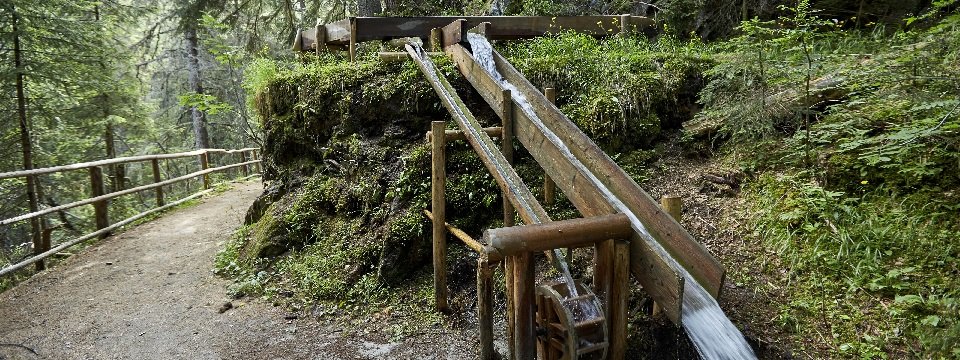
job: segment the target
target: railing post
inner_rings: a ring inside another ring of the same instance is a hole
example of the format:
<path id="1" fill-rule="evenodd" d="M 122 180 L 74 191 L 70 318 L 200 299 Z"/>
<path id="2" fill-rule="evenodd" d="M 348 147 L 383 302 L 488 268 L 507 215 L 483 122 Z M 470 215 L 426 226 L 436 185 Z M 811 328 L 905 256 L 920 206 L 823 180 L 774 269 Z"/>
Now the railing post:
<path id="1" fill-rule="evenodd" d="M 357 40 L 356 33 L 357 31 L 356 18 L 350 18 L 349 21 L 350 27 L 349 50 L 349 58 L 350 62 L 356 62 Z"/>
<path id="2" fill-rule="evenodd" d="M 260 151 L 261 150 L 255 149 L 253 151 L 253 159 L 256 160 L 260 160 L 255 164 L 257 173 L 262 174 L 262 157 Z"/>
<path id="3" fill-rule="evenodd" d="M 477 306 L 479 327 L 480 345 L 480 359 L 485 360 L 491 360 L 495 358 L 494 354 L 493 337 L 493 321 L 492 306 L 493 302 L 492 283 L 492 269 L 485 257 L 481 257 L 478 261 L 477 274 L 477 293 L 478 301 Z"/>
<path id="4" fill-rule="evenodd" d="M 556 186 L 553 180 L 545 172 L 544 177 L 544 182 L 543 186 L 544 196 L 544 201 L 543 205 L 548 206 L 553 206 L 556 195 Z M 555 104 L 556 100 L 556 89 L 551 87 L 545 87 L 544 90 L 544 94 L 547 99 L 551 104 Z"/>
<path id="5" fill-rule="evenodd" d="M 42 230 L 41 243 L 40 248 L 34 253 L 38 255 L 45 252 L 50 250 L 51 246 L 51 236 L 53 229 L 51 228 L 45 228 Z M 36 270 L 41 271 L 45 269 L 45 260 L 41 259 L 35 263 Z"/>
<path id="6" fill-rule="evenodd" d="M 209 166 L 208 159 L 208 152 L 204 152 L 199 155 L 201 170 L 207 170 Z M 202 175 L 204 188 L 205 190 L 210 188 L 210 177 L 208 173 Z"/>
<path id="7" fill-rule="evenodd" d="M 246 151 L 241 150 L 240 153 L 241 163 L 246 163 L 247 161 Z M 241 170 L 244 177 L 248 176 L 249 172 L 248 165 L 243 165 L 242 167 L 241 165 Z"/>
<path id="8" fill-rule="evenodd" d="M 161 173 L 158 159 L 152 159 L 151 162 L 153 173 L 154 184 L 161 182 Z M 162 186 L 155 188 L 156 202 L 156 206 L 159 207 L 164 205 L 164 196 Z"/>
<path id="9" fill-rule="evenodd" d="M 435 136 L 432 136 L 432 205 L 431 209 L 434 216 L 433 223 L 433 255 L 435 302 L 438 311 L 446 311 L 448 307 L 447 303 L 446 272 L 446 241 L 445 214 L 445 184 L 446 180 L 445 167 L 445 138 L 444 134 L 446 123 L 442 121 L 433 121 L 430 128 Z"/>
<path id="10" fill-rule="evenodd" d="M 109 226 L 110 224 L 108 212 L 108 200 L 103 200 L 93 203 L 95 214 L 96 229 L 99 230 L 103 229 Z M 105 194 L 102 169 L 97 166 L 89 167 L 90 180 L 91 180 L 92 197 L 98 197 Z M 110 233 L 105 233 L 99 236 L 102 239 L 107 237 Z"/>

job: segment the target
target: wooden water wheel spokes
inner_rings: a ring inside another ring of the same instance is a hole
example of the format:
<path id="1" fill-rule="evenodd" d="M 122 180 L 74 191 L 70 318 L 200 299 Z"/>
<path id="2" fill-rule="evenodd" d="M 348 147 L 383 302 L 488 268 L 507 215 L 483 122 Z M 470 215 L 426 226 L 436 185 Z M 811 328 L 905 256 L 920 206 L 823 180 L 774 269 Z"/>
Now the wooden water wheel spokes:
<path id="1" fill-rule="evenodd" d="M 536 315 L 539 358 L 548 360 L 605 359 L 608 346 L 608 338 L 606 322 L 601 303 L 596 295 L 588 288 L 576 282 L 577 296 L 571 296 L 566 282 L 550 282 L 538 286 L 536 300 L 537 310 Z"/>

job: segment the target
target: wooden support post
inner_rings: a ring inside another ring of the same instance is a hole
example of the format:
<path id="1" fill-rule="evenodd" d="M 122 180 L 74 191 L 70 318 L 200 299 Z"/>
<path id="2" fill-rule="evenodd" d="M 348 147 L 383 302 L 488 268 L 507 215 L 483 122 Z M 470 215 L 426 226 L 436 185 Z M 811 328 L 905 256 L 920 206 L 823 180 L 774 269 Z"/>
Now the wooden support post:
<path id="1" fill-rule="evenodd" d="M 356 30 L 357 32 L 356 18 L 349 18 L 350 25 L 350 29 L 349 52 L 349 58 L 351 62 L 356 62 L 357 39 Z"/>
<path id="2" fill-rule="evenodd" d="M 682 198 L 678 196 L 668 194 L 661 197 L 661 205 L 666 212 L 675 220 L 679 223 L 681 221 L 682 213 Z"/>
<path id="3" fill-rule="evenodd" d="M 528 360 L 533 359 L 537 356 L 536 343 L 536 337 L 534 325 L 535 317 L 535 264 L 533 254 L 528 252 L 514 257 L 515 291 L 516 297 L 514 301 L 515 307 L 515 360 Z"/>
<path id="4" fill-rule="evenodd" d="M 431 52 L 442 52 L 442 40 L 443 28 L 434 28 L 430 30 L 429 48 Z"/>
<path id="5" fill-rule="evenodd" d="M 679 223 L 682 215 L 682 197 L 667 194 L 661 197 L 661 205 L 666 212 L 675 220 Z M 652 311 L 652 316 L 658 316 L 661 314 L 662 310 L 661 306 L 655 302 Z"/>
<path id="6" fill-rule="evenodd" d="M 438 311 L 446 311 L 448 307 L 447 302 L 446 271 L 446 240 L 445 213 L 445 136 L 434 136 L 431 141 L 432 145 L 432 205 L 431 210 L 434 216 L 433 223 L 433 255 L 435 302 Z M 441 121 L 433 121 L 430 128 L 434 133 L 443 134 L 447 123 Z"/>
<path id="7" fill-rule="evenodd" d="M 478 259 L 477 276 L 477 293 L 478 301 L 477 305 L 480 341 L 480 359 L 485 360 L 494 360 L 495 354 L 493 343 L 493 318 L 492 307 L 493 303 L 492 282 L 492 270 L 486 258 L 482 257 Z"/>
<path id="8" fill-rule="evenodd" d="M 95 219 L 96 229 L 100 230 L 110 226 L 108 211 L 108 200 L 104 200 L 93 203 L 95 214 Z M 89 168 L 92 192 L 91 193 L 92 197 L 98 197 L 105 194 L 102 169 L 97 166 Z M 110 233 L 105 233 L 100 236 L 101 239 L 108 237 Z"/>
<path id="9" fill-rule="evenodd" d="M 513 164 L 514 151 L 513 144 L 513 133 L 514 131 L 512 117 L 512 99 L 510 90 L 503 90 L 502 95 L 501 111 L 503 115 L 502 117 L 501 134 L 502 141 L 501 146 L 503 154 L 508 163 Z M 515 225 L 515 210 L 504 192 L 503 197 L 503 219 L 504 227 L 510 227 Z"/>
<path id="10" fill-rule="evenodd" d="M 515 286 L 514 257 L 506 257 L 502 262 L 504 265 L 505 291 L 506 307 L 507 311 L 506 318 L 506 333 L 508 350 L 507 359 L 515 359 L 515 301 L 516 297 Z"/>
<path id="11" fill-rule="evenodd" d="M 553 206 L 556 195 L 556 185 L 552 179 L 545 172 L 544 177 L 544 183 L 543 187 L 544 195 L 544 206 Z M 545 87 L 544 90 L 544 94 L 548 101 L 552 104 L 556 104 L 556 89 L 551 87 Z M 569 255 L 569 249 L 568 252 Z"/>
<path id="12" fill-rule="evenodd" d="M 628 241 L 616 239 L 613 243 L 613 267 L 611 285 L 607 299 L 608 303 L 607 315 L 610 346 L 608 351 L 609 359 L 616 360 L 621 360 L 625 358 L 627 346 L 627 325 L 629 316 L 627 308 L 629 295 L 630 267 L 630 246 Z"/>
<path id="13" fill-rule="evenodd" d="M 152 159 L 151 162 L 153 173 L 154 184 L 161 182 L 161 173 L 158 159 Z M 159 207 L 164 205 L 164 196 L 162 186 L 160 186 L 155 189 L 156 202 L 156 206 Z"/>
<path id="14" fill-rule="evenodd" d="M 631 28 L 631 15 L 629 14 L 624 14 L 620 16 L 620 30 L 621 36 L 625 36 L 629 35 Z"/>
<path id="15" fill-rule="evenodd" d="M 201 170 L 207 170 L 209 166 L 209 161 L 208 154 L 209 153 L 205 152 L 199 155 L 199 159 Z M 204 189 L 210 189 L 210 178 L 209 174 L 202 174 Z"/>
<path id="16" fill-rule="evenodd" d="M 318 23 L 316 27 L 316 44 L 315 51 L 316 55 L 320 55 L 324 51 L 326 50 L 326 41 L 327 43 L 326 29 L 325 25 Z"/>
<path id="17" fill-rule="evenodd" d="M 242 174 L 244 177 L 249 176 L 249 172 L 248 165 L 243 165 L 242 167 L 241 165 L 241 170 Z M 241 163 L 246 163 L 247 161 L 246 151 L 240 151 L 239 156 L 240 154 L 240 159 Z"/>

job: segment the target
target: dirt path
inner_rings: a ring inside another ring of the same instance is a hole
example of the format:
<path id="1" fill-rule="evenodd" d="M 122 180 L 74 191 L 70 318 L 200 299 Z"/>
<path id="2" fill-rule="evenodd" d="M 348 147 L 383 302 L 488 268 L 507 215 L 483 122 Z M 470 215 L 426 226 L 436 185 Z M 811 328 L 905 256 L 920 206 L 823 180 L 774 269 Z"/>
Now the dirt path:
<path id="1" fill-rule="evenodd" d="M 260 182 L 235 185 L 235 189 L 191 207 L 177 210 L 158 219 L 102 241 L 61 263 L 52 270 L 37 275 L 0 295 L 0 359 L 326 359 L 403 358 L 454 358 L 473 357 L 474 341 L 463 336 L 442 336 L 443 343 L 435 343 L 438 334 L 426 334 L 395 343 L 389 342 L 385 335 L 343 336 L 339 329 L 322 325 L 312 319 L 295 318 L 281 309 L 256 301 L 233 301 L 234 308 L 220 314 L 221 307 L 230 300 L 226 295 L 226 281 L 212 274 L 212 262 L 219 248 L 242 222 L 245 211 L 261 190 Z"/>

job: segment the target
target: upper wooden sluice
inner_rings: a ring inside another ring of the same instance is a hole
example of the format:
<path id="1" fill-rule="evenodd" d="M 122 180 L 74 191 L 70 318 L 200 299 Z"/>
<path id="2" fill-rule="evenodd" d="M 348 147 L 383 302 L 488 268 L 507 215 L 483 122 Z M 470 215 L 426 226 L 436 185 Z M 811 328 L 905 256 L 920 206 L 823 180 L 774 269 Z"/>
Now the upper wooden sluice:
<path id="1" fill-rule="evenodd" d="M 561 17 L 539 16 L 442 16 L 420 17 L 354 17 L 328 24 L 319 25 L 315 28 L 300 31 L 297 35 L 292 48 L 296 51 L 308 51 L 317 49 L 317 44 L 322 42 L 325 47 L 339 47 L 358 42 L 416 37 L 427 40 L 432 29 L 441 28 L 458 19 L 466 20 L 465 27 L 471 27 L 484 23 L 491 23 L 491 30 L 485 35 L 492 40 L 504 40 L 528 38 L 569 30 L 595 36 L 607 36 L 625 31 L 652 32 L 654 21 L 646 17 L 625 15 L 603 15 L 601 16 L 575 16 Z"/>

